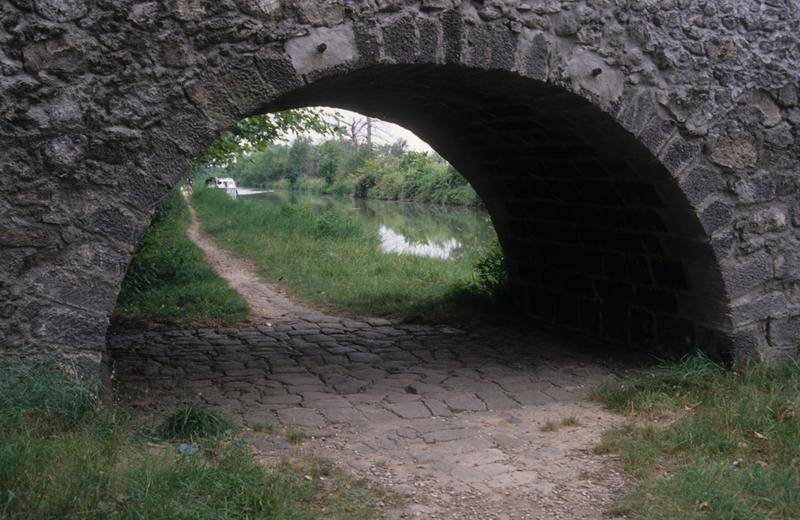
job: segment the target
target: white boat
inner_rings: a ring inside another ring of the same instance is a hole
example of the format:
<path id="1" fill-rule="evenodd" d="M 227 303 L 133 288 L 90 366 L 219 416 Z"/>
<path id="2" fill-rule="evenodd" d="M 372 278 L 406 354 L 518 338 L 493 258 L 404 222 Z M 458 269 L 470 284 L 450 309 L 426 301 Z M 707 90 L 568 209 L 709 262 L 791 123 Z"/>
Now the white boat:
<path id="1" fill-rule="evenodd" d="M 238 189 L 236 183 L 234 179 L 229 177 L 214 177 L 211 186 L 217 189 L 221 189 L 225 191 L 231 198 L 237 198 L 238 194 Z"/>

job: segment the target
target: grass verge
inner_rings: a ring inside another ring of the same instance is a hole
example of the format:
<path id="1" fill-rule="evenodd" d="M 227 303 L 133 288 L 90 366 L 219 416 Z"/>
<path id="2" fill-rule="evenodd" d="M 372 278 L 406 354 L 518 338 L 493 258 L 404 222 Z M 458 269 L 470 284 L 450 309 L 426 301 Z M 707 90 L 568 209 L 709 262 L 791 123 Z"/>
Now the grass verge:
<path id="1" fill-rule="evenodd" d="M 629 422 L 606 433 L 596 451 L 618 453 L 633 483 L 618 504 L 619 511 L 641 519 L 800 519 L 800 366 L 796 364 L 774 367 L 756 365 L 727 370 L 698 353 L 676 362 L 633 374 L 620 381 L 606 384 L 595 391 L 594 397 L 613 409 L 632 416 Z"/>
<path id="2" fill-rule="evenodd" d="M 465 315 L 475 315 L 476 310 L 488 312 L 497 305 L 491 290 L 480 284 L 492 278 L 476 275 L 476 262 L 485 270 L 494 264 L 480 264 L 480 258 L 467 256 L 452 260 L 383 253 L 380 249 L 377 228 L 342 212 L 330 211 L 319 215 L 302 206 L 271 207 L 244 200 L 231 200 L 219 191 L 199 189 L 193 195 L 193 204 L 198 213 L 205 233 L 223 247 L 254 262 L 260 275 L 267 281 L 283 285 L 296 297 L 313 305 L 355 315 L 390 316 L 412 319 L 437 319 Z"/>
<path id="3" fill-rule="evenodd" d="M 228 325 L 241 321 L 247 317 L 249 309 L 245 300 L 222 279 L 216 273 L 207 261 L 204 254 L 185 234 L 190 222 L 188 208 L 178 189 L 172 191 L 156 214 L 150 228 L 142 240 L 131 263 L 120 293 L 115 311 L 115 318 L 127 321 L 154 321 L 177 324 L 200 322 L 208 324 Z"/>
<path id="4" fill-rule="evenodd" d="M 180 413 L 164 422 L 175 436 L 194 438 L 199 450 L 183 456 L 175 443 L 152 443 L 148 428 L 119 408 L 102 407 L 96 397 L 96 384 L 71 372 L 58 369 L 7 365 L 0 367 L 0 488 L 0 518 L 161 519 L 353 519 L 375 519 L 377 502 L 391 503 L 396 498 L 362 480 L 353 480 L 325 460 L 309 458 L 285 462 L 271 469 L 257 464 L 247 443 L 233 434 L 205 436 L 206 432 L 219 433 L 219 420 L 205 413 Z"/>

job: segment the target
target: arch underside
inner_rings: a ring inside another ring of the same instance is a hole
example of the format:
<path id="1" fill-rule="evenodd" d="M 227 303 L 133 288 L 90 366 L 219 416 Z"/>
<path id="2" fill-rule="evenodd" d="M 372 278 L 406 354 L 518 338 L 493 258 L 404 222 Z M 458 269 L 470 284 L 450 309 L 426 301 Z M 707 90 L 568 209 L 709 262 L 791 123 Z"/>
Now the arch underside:
<path id="1" fill-rule="evenodd" d="M 596 106 L 568 91 L 508 72 L 439 65 L 381 65 L 329 77 L 300 88 L 262 108 L 264 112 L 319 104 L 348 109 L 401 124 L 425 139 L 470 181 L 488 208 L 509 262 L 514 300 L 535 321 L 600 342 L 659 352 L 678 352 L 697 347 L 711 353 L 728 353 L 729 324 L 724 286 L 715 255 L 696 214 L 675 179 L 642 143 Z"/>
<path id="2" fill-rule="evenodd" d="M 777 360 L 796 356 L 800 323 L 798 160 L 800 155 L 797 59 L 798 10 L 793 2 L 756 8 L 742 0 L 715 11 L 700 1 L 669 5 L 640 1 L 635 9 L 623 2 L 368 2 L 349 0 L 278 2 L 179 0 L 168 2 L 105 2 L 8 1 L 0 11 L 2 48 L 0 160 L 0 353 L 101 364 L 110 314 L 132 254 L 158 203 L 205 146 L 242 116 L 298 106 L 324 104 L 353 109 L 405 125 L 427 140 L 471 181 L 489 208 L 511 264 L 515 298 L 535 319 L 609 343 L 653 350 L 681 350 L 693 345 L 747 359 Z"/>

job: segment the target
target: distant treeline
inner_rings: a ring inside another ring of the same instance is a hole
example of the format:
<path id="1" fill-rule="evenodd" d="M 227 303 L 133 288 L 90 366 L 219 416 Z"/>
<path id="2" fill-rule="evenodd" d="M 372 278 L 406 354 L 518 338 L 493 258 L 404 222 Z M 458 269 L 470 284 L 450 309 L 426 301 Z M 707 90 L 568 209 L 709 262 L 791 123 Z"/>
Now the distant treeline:
<path id="1" fill-rule="evenodd" d="M 409 151 L 405 141 L 401 140 L 389 145 L 372 145 L 354 142 L 345 138 L 333 139 L 317 144 L 306 138 L 299 137 L 290 145 L 273 144 L 263 151 L 239 159 L 228 167 L 227 174 L 235 178 L 242 187 L 303 190 L 327 194 L 348 194 L 362 198 L 375 198 L 389 200 L 402 200 L 461 205 L 481 205 L 480 198 L 468 183 L 453 167 L 437 154 Z"/>

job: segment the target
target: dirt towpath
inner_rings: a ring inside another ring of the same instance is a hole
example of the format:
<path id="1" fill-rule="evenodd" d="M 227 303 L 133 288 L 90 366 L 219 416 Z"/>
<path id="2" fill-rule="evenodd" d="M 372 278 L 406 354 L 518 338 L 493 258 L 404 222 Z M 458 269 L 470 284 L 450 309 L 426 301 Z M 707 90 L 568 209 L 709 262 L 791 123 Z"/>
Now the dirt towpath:
<path id="1" fill-rule="evenodd" d="M 183 328 L 153 326 L 145 330 L 114 327 L 108 340 L 121 395 L 138 406 L 156 411 L 187 401 L 202 403 L 237 418 L 245 429 L 271 423 L 274 432 L 248 433 L 260 459 L 269 464 L 288 454 L 306 453 L 330 458 L 355 475 L 375 481 L 406 497 L 404 507 L 381 509 L 383 518 L 468 519 L 614 519 L 608 508 L 624 483 L 616 460 L 593 453 L 603 431 L 621 419 L 586 399 L 589 389 L 618 369 L 612 363 L 584 352 L 569 342 L 526 327 L 423 325 L 396 323 L 381 319 L 352 319 L 327 315 L 292 303 L 286 296 L 258 279 L 251 264 L 226 252 L 201 235 L 194 211 L 190 237 L 203 249 L 218 272 L 247 299 L 254 311 L 253 321 L 236 328 Z M 307 440 L 297 446 L 286 441 L 286 431 L 303 431 Z"/>
<path id="2" fill-rule="evenodd" d="M 226 280 L 230 286 L 242 295 L 248 303 L 251 309 L 251 317 L 256 320 L 268 320 L 287 319 L 298 316 L 326 318 L 324 314 L 317 311 L 300 306 L 291 301 L 283 292 L 271 285 L 259 279 L 254 266 L 251 262 L 233 255 L 227 251 L 219 247 L 201 233 L 199 222 L 194 208 L 190 206 L 191 223 L 187 231 L 189 237 L 206 255 L 209 261 L 218 274 Z"/>

